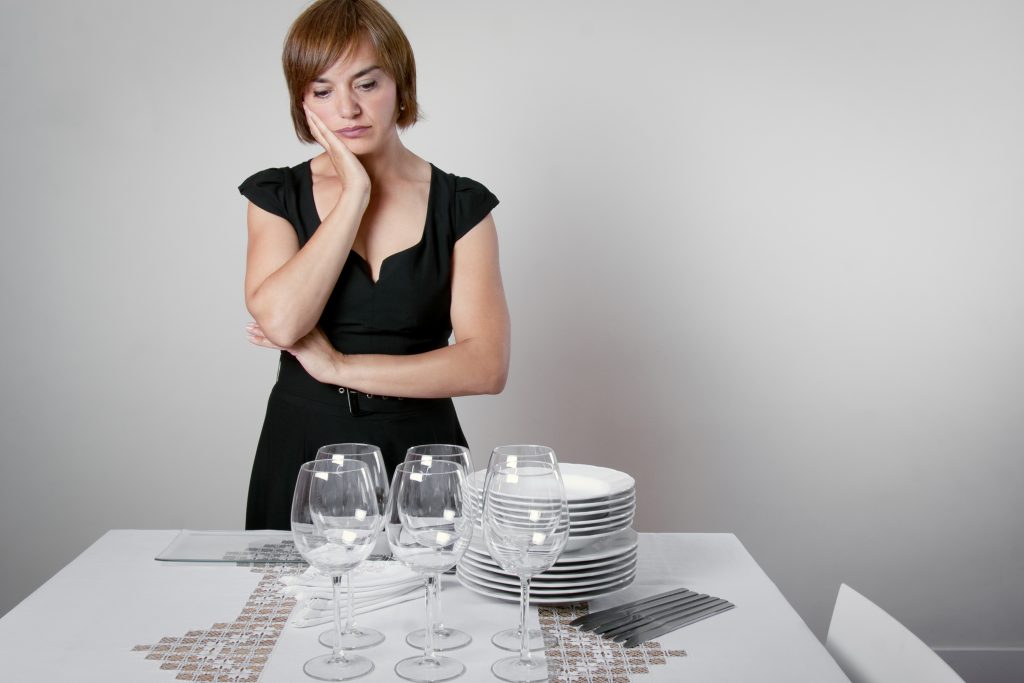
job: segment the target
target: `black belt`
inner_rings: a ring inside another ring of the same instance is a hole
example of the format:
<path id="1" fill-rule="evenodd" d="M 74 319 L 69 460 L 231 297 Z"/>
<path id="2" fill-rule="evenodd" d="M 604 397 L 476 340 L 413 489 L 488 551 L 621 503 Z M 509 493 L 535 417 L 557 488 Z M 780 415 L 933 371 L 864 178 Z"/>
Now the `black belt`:
<path id="1" fill-rule="evenodd" d="M 345 396 L 350 414 L 357 416 L 362 414 L 367 411 L 360 408 L 360 401 L 370 402 L 370 406 L 379 407 L 375 402 L 382 401 L 405 401 L 409 399 L 398 397 L 393 397 L 377 395 L 359 392 L 355 390 L 344 387 L 337 387 L 337 392 Z"/>
<path id="2" fill-rule="evenodd" d="M 282 357 L 277 383 L 277 387 L 286 393 L 333 406 L 346 407 L 352 416 L 378 412 L 404 412 L 439 405 L 446 402 L 450 403 L 451 399 L 402 398 L 364 393 L 348 388 L 322 383 L 311 377 L 294 358 L 289 355 L 287 358 Z"/>

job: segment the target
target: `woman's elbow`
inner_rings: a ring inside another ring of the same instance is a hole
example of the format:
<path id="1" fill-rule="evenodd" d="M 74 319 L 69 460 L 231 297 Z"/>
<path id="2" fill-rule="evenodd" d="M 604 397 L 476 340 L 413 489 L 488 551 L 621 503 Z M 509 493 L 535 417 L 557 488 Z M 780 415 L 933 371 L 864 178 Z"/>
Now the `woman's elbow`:
<path id="1" fill-rule="evenodd" d="M 309 330 L 303 331 L 292 322 L 266 312 L 261 312 L 250 307 L 249 311 L 266 338 L 276 346 L 283 348 L 289 348 L 295 345 Z"/>
<path id="2" fill-rule="evenodd" d="M 481 394 L 494 395 L 499 394 L 504 390 L 507 380 L 509 368 L 509 360 L 507 352 L 502 351 L 488 362 L 484 371 L 480 373 L 481 385 L 479 388 Z"/>
<path id="3" fill-rule="evenodd" d="M 480 393 L 488 395 L 496 395 L 501 393 L 505 387 L 507 379 L 507 367 L 504 372 L 498 372 L 490 373 L 484 382 Z"/>
<path id="4" fill-rule="evenodd" d="M 304 335 L 288 330 L 272 326 L 269 330 L 261 325 L 264 332 L 264 336 L 275 345 L 283 349 L 287 349 L 295 346 Z"/>

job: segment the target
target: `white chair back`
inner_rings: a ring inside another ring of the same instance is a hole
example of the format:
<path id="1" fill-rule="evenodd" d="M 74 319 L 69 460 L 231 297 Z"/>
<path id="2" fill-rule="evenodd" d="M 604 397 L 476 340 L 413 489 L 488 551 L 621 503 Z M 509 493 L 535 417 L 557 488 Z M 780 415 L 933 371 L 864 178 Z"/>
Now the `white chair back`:
<path id="1" fill-rule="evenodd" d="M 883 610 L 848 586 L 842 583 L 839 590 L 826 641 L 826 648 L 853 683 L 964 683 L 963 679 L 930 648 L 905 627 Z"/>

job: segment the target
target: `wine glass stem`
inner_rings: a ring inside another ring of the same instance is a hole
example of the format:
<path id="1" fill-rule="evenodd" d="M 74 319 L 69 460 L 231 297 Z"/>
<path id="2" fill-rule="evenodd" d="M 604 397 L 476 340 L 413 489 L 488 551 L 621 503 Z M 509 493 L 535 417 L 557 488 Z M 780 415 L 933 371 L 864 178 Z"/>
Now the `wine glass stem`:
<path id="1" fill-rule="evenodd" d="M 437 574 L 430 574 L 427 576 L 426 595 L 426 607 L 427 625 L 424 642 L 424 659 L 429 660 L 434 660 L 434 624 L 433 619 L 435 612 L 435 608 L 434 593 L 437 580 Z"/>
<path id="2" fill-rule="evenodd" d="M 354 615 L 354 600 L 352 586 L 351 571 L 345 573 L 347 584 L 347 617 L 345 629 L 345 632 L 350 633 L 354 630 L 355 626 Z"/>
<path id="3" fill-rule="evenodd" d="M 443 625 L 441 621 L 441 588 L 440 575 L 436 575 L 431 582 L 433 589 L 433 608 L 432 623 L 434 632 L 437 633 L 443 631 Z"/>
<path id="4" fill-rule="evenodd" d="M 342 635 L 341 618 L 341 607 L 339 597 L 339 587 L 342 580 L 342 576 L 336 575 L 332 577 L 332 583 L 334 610 L 335 642 L 332 649 L 332 658 L 335 660 L 342 660 L 345 658 L 341 648 Z"/>
<path id="5" fill-rule="evenodd" d="M 524 575 L 520 577 L 521 583 L 520 624 L 521 638 L 520 659 L 525 662 L 529 661 L 531 657 L 529 646 L 529 632 L 527 624 L 527 615 L 529 600 L 530 576 Z"/>

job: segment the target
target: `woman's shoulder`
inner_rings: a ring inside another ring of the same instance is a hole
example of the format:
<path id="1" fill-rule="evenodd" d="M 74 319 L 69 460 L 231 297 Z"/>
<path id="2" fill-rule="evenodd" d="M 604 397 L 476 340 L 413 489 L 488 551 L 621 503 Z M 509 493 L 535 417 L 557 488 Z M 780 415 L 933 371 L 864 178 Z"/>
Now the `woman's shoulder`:
<path id="1" fill-rule="evenodd" d="M 457 240 L 482 221 L 499 203 L 498 197 L 481 182 L 472 178 L 449 173 L 433 166 L 446 185 L 452 202 L 452 221 L 455 239 Z"/>
<path id="2" fill-rule="evenodd" d="M 441 176 L 452 191 L 458 193 L 466 193 L 467 195 L 487 193 L 492 194 L 488 188 L 481 182 L 466 176 L 462 176 L 442 170 L 431 162 L 431 167 L 437 175 Z"/>
<path id="3" fill-rule="evenodd" d="M 298 182 L 304 167 L 308 165 L 307 161 L 294 166 L 272 167 L 257 171 L 245 179 L 238 187 L 238 191 L 244 196 L 262 209 L 287 219 L 291 218 L 289 214 L 289 207 L 294 206 L 294 199 Z"/>
<path id="4" fill-rule="evenodd" d="M 239 186 L 240 189 L 246 186 L 257 185 L 269 186 L 291 184 L 304 173 L 308 174 L 308 169 L 310 166 L 310 160 L 307 160 L 293 166 L 271 167 L 255 172 L 244 180 Z"/>

